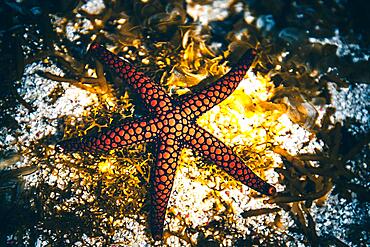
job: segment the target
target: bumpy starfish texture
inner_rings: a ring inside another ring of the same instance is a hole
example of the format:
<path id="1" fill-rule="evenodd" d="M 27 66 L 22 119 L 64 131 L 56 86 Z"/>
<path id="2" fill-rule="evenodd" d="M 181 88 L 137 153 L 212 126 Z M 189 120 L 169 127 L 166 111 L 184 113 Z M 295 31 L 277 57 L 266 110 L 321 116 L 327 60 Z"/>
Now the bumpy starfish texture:
<path id="1" fill-rule="evenodd" d="M 263 194 L 272 195 L 276 194 L 276 189 L 256 175 L 229 147 L 198 125 L 196 121 L 199 116 L 224 100 L 234 91 L 247 72 L 255 57 L 256 53 L 253 49 L 248 50 L 236 65 L 224 76 L 211 84 L 205 89 L 199 92 L 184 96 L 178 100 L 171 98 L 164 89 L 142 73 L 138 71 L 130 64 L 96 43 L 92 43 L 89 51 L 126 82 L 130 84 L 141 97 L 150 113 L 149 116 L 124 122 L 118 127 L 107 128 L 93 136 L 89 135 L 63 141 L 58 144 L 64 151 L 86 151 L 90 152 L 105 151 L 134 144 L 149 142 L 155 142 L 159 145 L 156 163 L 151 181 L 151 195 L 152 211 L 149 215 L 149 223 L 154 240 L 161 240 L 163 233 L 163 227 L 167 205 L 173 184 L 178 160 L 182 147 L 188 147 L 209 161 L 214 163 L 238 181 Z"/>

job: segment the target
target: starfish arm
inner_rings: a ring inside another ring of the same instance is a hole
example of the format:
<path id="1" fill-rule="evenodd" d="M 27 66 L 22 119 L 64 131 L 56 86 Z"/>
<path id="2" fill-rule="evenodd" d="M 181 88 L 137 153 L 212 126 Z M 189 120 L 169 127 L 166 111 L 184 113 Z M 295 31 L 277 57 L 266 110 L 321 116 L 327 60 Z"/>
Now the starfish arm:
<path id="1" fill-rule="evenodd" d="M 103 128 L 100 132 L 95 135 L 88 135 L 80 137 L 77 137 L 62 141 L 56 145 L 64 151 L 86 151 L 95 153 L 96 152 L 105 152 L 118 147 L 122 147 L 140 143 L 153 141 L 157 135 L 156 133 L 157 129 L 156 125 L 156 121 L 147 117 L 136 119 L 137 120 L 132 120 L 117 127 Z"/>
<path id="2" fill-rule="evenodd" d="M 224 170 L 230 175 L 239 181 L 253 189 L 263 194 L 269 195 L 273 195 L 276 193 L 276 189 L 256 175 L 249 167 L 245 165 L 241 159 L 233 152 L 231 148 L 227 147 L 224 143 L 220 141 L 211 134 L 199 126 L 193 125 L 190 129 L 185 139 L 190 147 L 196 152 L 213 162 L 219 167 Z"/>
<path id="3" fill-rule="evenodd" d="M 235 66 L 225 75 L 218 80 L 210 84 L 208 87 L 197 93 L 187 95 L 180 99 L 180 103 L 182 106 L 182 110 L 192 117 L 196 117 L 209 110 L 214 106 L 220 103 L 228 97 L 237 87 L 247 72 L 249 68 L 254 60 L 256 53 L 255 49 L 249 49 L 243 56 Z"/>
<path id="4" fill-rule="evenodd" d="M 135 67 L 126 61 L 121 59 L 116 55 L 106 49 L 102 46 L 94 42 L 90 47 L 91 53 L 99 59 L 103 63 L 112 71 L 117 74 L 120 78 L 125 80 L 131 85 L 144 101 L 146 106 L 150 112 L 156 112 L 159 114 L 169 110 L 172 106 L 171 98 L 165 91 L 162 87 L 155 83 L 147 76 L 143 73 L 137 71 Z"/>
<path id="5" fill-rule="evenodd" d="M 165 137 L 159 146 L 157 159 L 156 164 L 153 175 L 151 177 L 151 185 L 152 183 L 151 194 L 152 207 L 151 213 L 149 216 L 149 223 L 152 235 L 155 240 L 159 240 L 162 239 L 163 232 L 163 228 L 168 201 L 170 197 L 176 170 L 177 166 L 177 162 L 180 154 L 180 143 L 175 139 Z"/>

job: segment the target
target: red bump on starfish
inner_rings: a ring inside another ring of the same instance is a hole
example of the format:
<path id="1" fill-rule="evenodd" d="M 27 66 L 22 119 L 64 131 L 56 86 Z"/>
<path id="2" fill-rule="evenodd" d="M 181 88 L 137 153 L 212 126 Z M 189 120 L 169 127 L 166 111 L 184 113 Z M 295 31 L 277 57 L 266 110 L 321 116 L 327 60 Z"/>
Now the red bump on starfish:
<path id="1" fill-rule="evenodd" d="M 106 128 L 94 136 L 85 136 L 62 141 L 57 145 L 65 151 L 85 151 L 89 152 L 106 151 L 116 148 L 147 142 L 155 142 L 159 145 L 156 163 L 151 181 L 151 195 L 152 211 L 149 215 L 149 223 L 153 238 L 157 240 L 162 239 L 166 209 L 174 181 L 177 164 L 181 150 L 185 145 L 207 160 L 212 162 L 242 183 L 263 194 L 271 196 L 276 193 L 276 189 L 256 175 L 229 147 L 198 125 L 196 121 L 199 116 L 224 100 L 234 91 L 246 74 L 256 55 L 255 49 L 249 49 L 228 73 L 199 92 L 183 96 L 178 101 L 170 97 L 164 89 L 142 73 L 137 71 L 132 65 L 107 50 L 96 42 L 90 46 L 90 52 L 127 83 L 138 93 L 144 102 L 149 112 L 149 116 L 124 122 L 118 127 Z"/>

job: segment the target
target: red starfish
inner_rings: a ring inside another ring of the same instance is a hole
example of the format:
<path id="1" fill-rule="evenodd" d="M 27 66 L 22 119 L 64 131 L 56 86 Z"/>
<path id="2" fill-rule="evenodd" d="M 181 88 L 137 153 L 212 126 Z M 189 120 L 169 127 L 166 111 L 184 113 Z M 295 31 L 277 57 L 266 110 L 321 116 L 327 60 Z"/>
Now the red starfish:
<path id="1" fill-rule="evenodd" d="M 86 136 L 79 138 L 75 138 L 61 142 L 58 146 L 67 151 L 87 151 L 91 152 L 102 151 L 107 151 L 111 149 L 146 142 L 158 142 L 158 154 L 154 173 L 151 179 L 152 189 L 151 195 L 153 211 L 149 216 L 149 220 L 153 238 L 159 241 L 162 237 L 166 208 L 171 192 L 180 151 L 185 146 L 189 147 L 204 158 L 216 164 L 237 180 L 263 194 L 274 196 L 276 189 L 261 179 L 226 145 L 201 127 L 197 125 L 196 120 L 199 116 L 224 100 L 233 92 L 245 75 L 255 57 L 256 53 L 253 49 L 248 50 L 234 68 L 220 79 L 200 92 L 185 96 L 176 101 L 167 94 L 165 90 L 142 73 L 137 71 L 133 66 L 94 42 L 90 48 L 91 52 L 121 78 L 128 82 L 142 98 L 151 115 L 122 123 L 120 127 L 102 129 L 96 136 Z"/>

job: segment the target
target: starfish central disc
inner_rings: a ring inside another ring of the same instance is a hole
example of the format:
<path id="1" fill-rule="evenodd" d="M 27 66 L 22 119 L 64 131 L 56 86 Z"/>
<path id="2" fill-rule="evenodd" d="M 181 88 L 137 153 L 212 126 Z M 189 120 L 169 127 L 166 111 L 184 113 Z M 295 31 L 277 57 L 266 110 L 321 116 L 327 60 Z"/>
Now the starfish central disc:
<path id="1" fill-rule="evenodd" d="M 170 195 L 181 150 L 184 146 L 188 147 L 205 159 L 215 164 L 237 180 L 262 194 L 271 195 L 276 194 L 276 189 L 256 175 L 229 147 L 198 125 L 196 121 L 199 116 L 224 100 L 234 91 L 247 72 L 255 57 L 256 53 L 253 49 L 248 50 L 234 67 L 228 73 L 218 80 L 212 83 L 206 88 L 193 94 L 186 95 L 177 100 L 170 97 L 165 90 L 142 73 L 137 71 L 133 66 L 94 42 L 90 48 L 90 52 L 132 87 L 140 96 L 149 111 L 148 116 L 123 122 L 119 127 L 110 127 L 104 129 L 96 135 L 89 135 L 62 141 L 57 145 L 65 151 L 85 151 L 89 152 L 108 151 L 112 149 L 147 142 L 156 142 L 158 146 L 156 162 L 151 180 L 151 195 L 152 211 L 149 216 L 150 227 L 154 239 L 159 241 L 162 237 L 166 208 Z"/>

